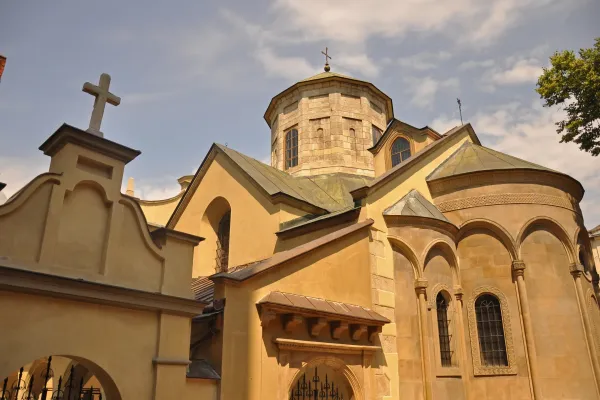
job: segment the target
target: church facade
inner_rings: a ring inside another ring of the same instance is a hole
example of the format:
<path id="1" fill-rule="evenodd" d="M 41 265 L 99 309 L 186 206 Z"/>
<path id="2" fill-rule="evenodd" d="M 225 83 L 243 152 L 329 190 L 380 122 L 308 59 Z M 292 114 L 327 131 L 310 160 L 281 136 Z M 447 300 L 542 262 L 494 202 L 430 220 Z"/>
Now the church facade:
<path id="1" fill-rule="evenodd" d="M 155 201 L 136 199 L 132 181 L 122 195 L 123 167 L 140 153 L 101 137 L 99 120 L 86 132 L 65 124 L 39 148 L 51 158 L 49 173 L 37 177 L 0 207 L 0 319 L 11 322 L 0 345 L 0 369 L 6 392 L 33 393 L 35 399 L 63 392 L 62 398 L 147 399 L 366 399 L 600 399 L 600 317 L 598 280 L 591 242 L 579 206 L 585 190 L 573 177 L 482 146 L 470 123 L 440 133 L 429 127 L 417 128 L 394 117 L 392 100 L 373 84 L 327 70 L 295 84 L 272 98 L 264 116 L 270 131 L 271 166 L 224 146 L 214 143 L 194 175 L 180 178 L 181 191 L 172 198 Z M 102 83 L 86 91 L 118 104 Z"/>

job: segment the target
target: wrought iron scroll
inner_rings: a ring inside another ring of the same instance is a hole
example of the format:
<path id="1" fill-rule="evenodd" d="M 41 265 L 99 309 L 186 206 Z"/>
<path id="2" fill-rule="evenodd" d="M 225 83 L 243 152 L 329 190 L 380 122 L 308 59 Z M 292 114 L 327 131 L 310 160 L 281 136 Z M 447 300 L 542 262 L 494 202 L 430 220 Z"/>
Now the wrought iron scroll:
<path id="1" fill-rule="evenodd" d="M 315 369 L 314 377 L 306 379 L 306 373 L 301 377 L 290 391 L 290 400 L 344 400 L 344 395 L 339 393 L 339 385 L 336 386 L 334 382 L 329 380 L 326 373 L 324 383 L 320 378 L 316 367 Z"/>

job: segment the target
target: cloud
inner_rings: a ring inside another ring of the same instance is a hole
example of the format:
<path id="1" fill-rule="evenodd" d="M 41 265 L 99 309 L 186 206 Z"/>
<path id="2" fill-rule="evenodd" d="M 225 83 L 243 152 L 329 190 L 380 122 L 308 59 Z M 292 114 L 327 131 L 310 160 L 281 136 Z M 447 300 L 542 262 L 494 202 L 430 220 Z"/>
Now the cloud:
<path id="1" fill-rule="evenodd" d="M 464 62 L 459 65 L 458 69 L 464 71 L 481 68 L 487 68 L 491 67 L 495 65 L 495 61 L 492 59 L 485 59 L 487 60 L 474 61 L 476 60 L 471 60 Z"/>
<path id="2" fill-rule="evenodd" d="M 506 69 L 497 69 L 489 72 L 489 78 L 491 82 L 499 85 L 504 84 L 518 84 L 536 82 L 542 71 L 541 61 L 534 59 L 523 59 L 517 61 Z"/>
<path id="3" fill-rule="evenodd" d="M 317 6 L 307 6 L 306 2 L 294 0 L 276 0 L 272 8 L 276 18 L 278 29 L 287 36 L 295 36 L 308 42 L 327 41 L 355 44 L 364 44 L 369 38 L 400 38 L 412 32 L 431 34 L 435 33 L 446 34 L 452 30 L 456 41 L 474 44 L 487 43 L 501 35 L 533 12 L 546 10 L 550 5 L 560 3 L 559 0 L 498 0 L 491 2 L 475 0 L 457 0 L 450 2 L 434 2 L 430 0 L 397 1 L 393 2 L 386 0 L 358 1 L 321 0 Z"/>
<path id="4" fill-rule="evenodd" d="M 428 108 L 432 107 L 437 93 L 441 89 L 453 88 L 456 89 L 459 85 L 459 81 L 455 78 L 451 78 L 444 80 L 438 80 L 430 76 L 423 78 L 413 78 L 415 77 L 405 78 L 405 82 L 408 86 L 408 91 L 412 96 L 411 103 L 420 108 Z"/>
<path id="5" fill-rule="evenodd" d="M 37 176 L 48 171 L 49 161 L 41 157 L 16 157 L 0 156 L 0 181 L 7 185 L 2 192 L 4 194 L 8 197 L 10 197 Z"/>
<path id="6" fill-rule="evenodd" d="M 564 112 L 556 109 L 543 108 L 537 100 L 531 104 L 512 102 L 479 112 L 472 119 L 472 125 L 484 144 L 492 142 L 491 148 L 567 174 L 579 180 L 587 191 L 581 205 L 588 229 L 600 223 L 600 209 L 597 205 L 600 198 L 600 176 L 597 172 L 598 164 L 598 159 L 579 150 L 576 144 L 570 143 L 559 143 L 560 137 L 556 133 L 555 122 L 564 118 Z"/>
<path id="7" fill-rule="evenodd" d="M 180 191 L 180 186 L 175 177 L 169 176 L 162 176 L 164 177 L 134 180 L 135 184 L 135 188 L 134 193 L 135 197 L 146 200 L 159 200 L 169 198 L 177 195 Z M 124 194 L 126 192 L 128 179 L 124 179 L 121 190 Z"/>
<path id="8" fill-rule="evenodd" d="M 402 57 L 398 60 L 398 64 L 403 67 L 421 71 L 433 69 L 437 68 L 440 62 L 447 60 L 451 58 L 451 54 L 445 51 L 441 51 L 436 53 L 425 52 L 406 57 Z"/>
<path id="9" fill-rule="evenodd" d="M 311 66 L 306 59 L 299 57 L 285 57 L 279 56 L 274 53 L 273 49 L 264 47 L 266 48 L 260 48 L 256 51 L 255 56 L 269 76 L 275 76 L 285 78 L 289 80 L 300 80 L 318 73 L 319 68 L 315 66 Z"/>
<path id="10" fill-rule="evenodd" d="M 343 70 L 346 69 L 357 71 L 365 76 L 370 78 L 377 77 L 380 71 L 380 67 L 371 59 L 365 54 L 353 54 L 355 55 L 341 53 L 338 57 L 337 55 L 335 61 L 336 68 Z"/>

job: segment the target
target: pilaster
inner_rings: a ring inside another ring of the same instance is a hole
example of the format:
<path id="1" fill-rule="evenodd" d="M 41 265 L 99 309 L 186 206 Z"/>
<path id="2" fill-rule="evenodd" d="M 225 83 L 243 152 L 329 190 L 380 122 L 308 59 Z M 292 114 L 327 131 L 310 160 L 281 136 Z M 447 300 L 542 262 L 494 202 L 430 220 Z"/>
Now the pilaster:
<path id="1" fill-rule="evenodd" d="M 590 319 L 588 314 L 582 285 L 581 281 L 581 277 L 584 273 L 584 269 L 582 265 L 578 263 L 572 263 L 569 267 L 570 272 L 573 277 L 576 289 L 577 297 L 585 334 L 587 341 L 588 349 L 590 356 L 598 392 L 600 395 L 600 365 L 596 348 L 594 344 L 593 332 Z"/>
<path id="2" fill-rule="evenodd" d="M 542 397 L 538 374 L 537 354 L 536 352 L 533 327 L 529 305 L 528 297 L 524 278 L 525 264 L 522 260 L 512 260 L 512 273 L 517 286 L 517 294 L 520 306 L 520 316 L 523 327 L 525 339 L 530 377 L 531 387 L 534 399 L 541 399 Z"/>
<path id="3" fill-rule="evenodd" d="M 428 281 L 424 278 L 417 278 L 414 283 L 415 290 L 418 300 L 419 319 L 420 321 L 419 325 L 421 340 L 422 368 L 424 396 L 425 400 L 432 400 L 432 378 L 431 369 L 432 371 L 430 352 L 428 342 L 429 336 L 427 318 L 427 303 L 426 290 L 428 286 Z"/>
<path id="4" fill-rule="evenodd" d="M 375 369 L 375 378 L 378 388 L 377 399 L 399 399 L 397 380 L 398 374 L 398 359 L 396 335 L 395 310 L 395 286 L 392 263 L 386 256 L 386 237 L 385 233 L 376 229 L 371 229 L 369 246 L 370 256 L 371 280 L 372 297 L 373 309 L 389 319 L 393 322 L 383 326 L 382 332 L 378 335 L 380 340 L 383 354 L 385 361 L 381 363 L 382 367 Z"/>

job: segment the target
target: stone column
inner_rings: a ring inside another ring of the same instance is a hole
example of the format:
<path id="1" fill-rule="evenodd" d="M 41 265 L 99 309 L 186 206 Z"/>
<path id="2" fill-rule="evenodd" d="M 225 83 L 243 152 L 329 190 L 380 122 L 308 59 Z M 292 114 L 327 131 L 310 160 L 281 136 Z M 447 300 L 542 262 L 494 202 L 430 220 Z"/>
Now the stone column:
<path id="1" fill-rule="evenodd" d="M 461 356 L 460 361 L 460 365 L 465 393 L 465 399 L 471 399 L 470 382 L 470 377 L 468 365 L 468 357 L 465 333 L 465 328 L 463 316 L 463 297 L 464 293 L 461 286 L 455 286 L 454 288 L 456 315 L 457 320 L 455 326 L 456 326 L 455 331 L 457 332 L 458 344 Z"/>
<path id="2" fill-rule="evenodd" d="M 426 289 L 428 285 L 428 281 L 424 278 L 417 278 L 415 281 L 415 289 L 417 296 L 420 321 L 421 344 L 422 354 L 422 364 L 423 380 L 424 400 L 432 400 L 432 390 L 431 385 L 432 381 L 431 376 L 431 359 L 429 353 L 429 341 L 427 314 L 427 310 Z"/>
<path id="3" fill-rule="evenodd" d="M 521 308 L 521 320 L 523 327 L 528 357 L 530 378 L 534 399 L 542 399 L 541 389 L 539 383 L 537 357 L 535 345 L 533 327 L 524 277 L 525 263 L 520 260 L 513 260 L 512 267 L 513 276 L 516 281 L 517 287 L 517 293 Z"/>
<path id="4" fill-rule="evenodd" d="M 596 346 L 594 345 L 594 341 L 591 324 L 587 310 L 585 298 L 581 281 L 581 276 L 584 270 L 582 264 L 574 263 L 569 267 L 575 283 L 578 302 L 583 321 L 584 329 L 591 358 L 593 370 L 596 382 L 597 388 L 600 392 L 600 366 L 597 353 Z"/>

